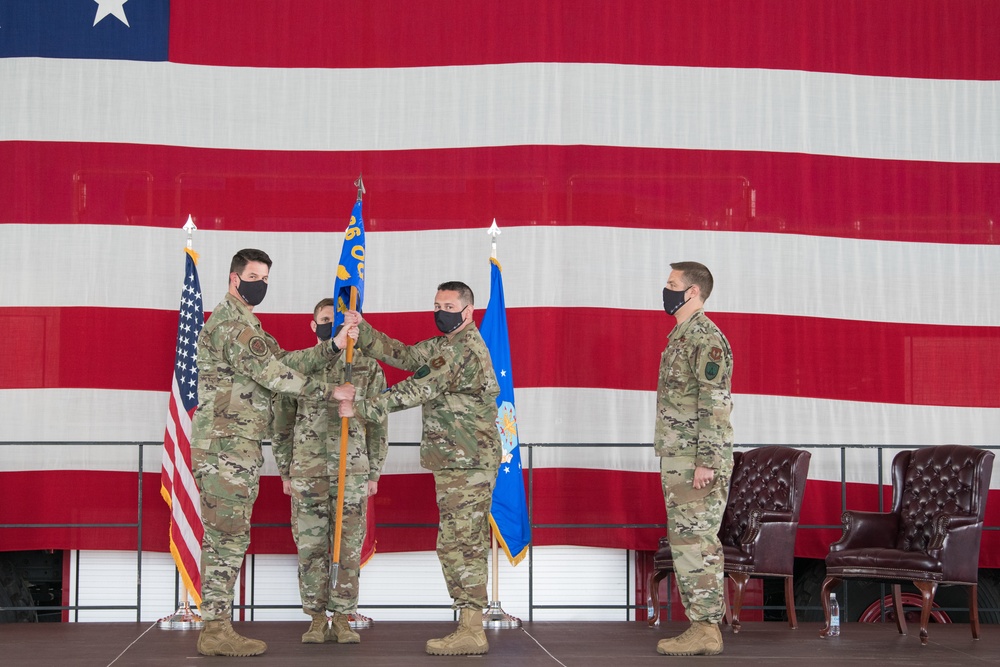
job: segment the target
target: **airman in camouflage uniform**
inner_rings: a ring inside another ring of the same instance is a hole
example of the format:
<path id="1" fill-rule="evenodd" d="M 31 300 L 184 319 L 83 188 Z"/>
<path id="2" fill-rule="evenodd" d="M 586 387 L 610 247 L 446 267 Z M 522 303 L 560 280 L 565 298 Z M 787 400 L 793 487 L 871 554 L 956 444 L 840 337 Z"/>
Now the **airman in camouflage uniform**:
<path id="1" fill-rule="evenodd" d="M 421 465 L 434 474 L 439 515 L 437 552 L 454 607 L 460 611 L 459 629 L 447 637 L 427 641 L 426 652 L 438 655 L 483 654 L 489 649 L 482 622 L 482 611 L 488 605 L 487 590 L 489 539 L 488 516 L 502 448 L 496 424 L 498 388 L 489 352 L 473 320 L 473 292 L 464 283 L 450 282 L 439 285 L 435 300 L 435 323 L 444 334 L 409 347 L 376 331 L 363 321 L 360 325 L 359 343 L 370 356 L 396 367 L 414 372 L 413 376 L 391 387 L 385 394 L 353 403 L 341 403 L 341 413 L 350 408 L 364 421 L 381 420 L 390 412 L 423 405 L 423 428 L 420 451 Z"/>
<path id="2" fill-rule="evenodd" d="M 691 626 L 683 635 L 658 642 L 657 651 L 667 655 L 720 654 L 723 646 L 719 625 L 724 614 L 723 551 L 718 535 L 726 504 L 732 467 L 733 430 L 730 422 L 733 355 L 727 339 L 701 308 L 712 291 L 713 279 L 708 269 L 697 262 L 671 263 L 672 271 L 663 293 L 664 309 L 677 320 L 661 358 L 658 382 L 654 448 L 661 461 L 661 478 L 668 520 L 668 534 L 678 587 Z"/>
<path id="3" fill-rule="evenodd" d="M 334 386 L 309 378 L 340 355 L 329 343 L 296 352 L 285 352 L 263 328 L 252 310 L 265 296 L 271 259 L 260 250 L 244 249 L 232 259 L 228 293 L 212 313 L 198 338 L 199 404 L 192 422 L 192 469 L 199 488 L 204 532 L 201 563 L 202 601 L 200 610 L 206 624 L 198 639 L 198 652 L 207 655 L 253 656 L 265 652 L 266 643 L 238 635 L 230 624 L 234 584 L 250 540 L 250 516 L 257 494 L 262 457 L 261 440 L 269 435 L 272 418 L 272 392 L 299 395 L 321 401 L 339 400 Z"/>
<path id="4" fill-rule="evenodd" d="M 276 394 L 274 404 L 273 451 L 285 493 L 292 497 L 292 529 L 298 552 L 299 589 L 304 612 L 312 617 L 310 628 L 302 637 L 303 644 L 333 641 L 340 643 L 360 643 L 360 635 L 350 627 L 349 615 L 357 611 L 362 548 L 366 533 L 368 497 L 377 493 L 378 482 L 388 449 L 387 419 L 349 423 L 343 508 L 340 560 L 337 579 L 331 592 L 330 554 L 335 534 L 340 453 L 341 421 L 337 404 Z M 352 363 L 352 382 L 359 397 L 368 398 L 381 394 L 386 388 L 385 376 L 379 364 L 355 348 Z M 328 298 L 319 302 L 314 310 L 311 326 L 321 341 L 330 339 L 334 312 L 333 300 Z M 346 382 L 345 357 L 341 357 L 313 376 L 326 383 L 339 384 Z M 327 608 L 334 612 L 332 629 L 327 628 Z"/>

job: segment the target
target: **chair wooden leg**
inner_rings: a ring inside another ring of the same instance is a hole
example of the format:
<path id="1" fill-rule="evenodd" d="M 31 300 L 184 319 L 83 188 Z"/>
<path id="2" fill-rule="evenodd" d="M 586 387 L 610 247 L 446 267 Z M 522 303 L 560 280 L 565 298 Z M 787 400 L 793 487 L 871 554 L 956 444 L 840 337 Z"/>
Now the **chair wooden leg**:
<path id="1" fill-rule="evenodd" d="M 825 626 L 820 632 L 820 637 L 827 637 L 829 632 L 831 615 L 829 600 L 829 593 L 842 582 L 840 578 L 828 576 L 824 579 L 821 589 L 821 601 L 823 609 L 825 621 Z"/>
<path id="2" fill-rule="evenodd" d="M 671 572 L 668 570 L 654 570 L 651 574 L 648 581 L 650 600 L 651 605 L 653 609 L 653 614 L 648 617 L 647 622 L 649 627 L 656 627 L 659 623 L 660 608 L 659 595 L 659 582 Z"/>
<path id="3" fill-rule="evenodd" d="M 901 584 L 894 584 L 892 588 L 892 595 L 894 612 L 898 631 L 901 635 L 907 635 L 908 631 L 901 596 Z"/>
<path id="4" fill-rule="evenodd" d="M 794 597 L 793 576 L 789 576 L 785 578 L 785 583 L 784 587 L 785 593 L 786 612 L 788 617 L 789 624 L 791 629 L 797 629 L 797 618 Z"/>
<path id="5" fill-rule="evenodd" d="M 732 572 L 729 575 L 734 583 L 735 588 L 732 606 L 732 616 L 731 625 L 734 633 L 739 633 L 741 629 L 740 617 L 746 585 L 750 576 L 745 573 Z"/>
<path id="6" fill-rule="evenodd" d="M 978 586 L 975 583 L 968 588 L 969 598 L 970 623 L 973 639 L 978 640 L 979 638 L 978 594 Z"/>
<path id="7" fill-rule="evenodd" d="M 723 599 L 724 607 L 723 624 L 732 626 L 732 608 L 728 583 L 728 575 L 724 575 L 723 584 Z"/>
<path id="8" fill-rule="evenodd" d="M 922 597 L 922 603 L 920 623 L 920 640 L 922 645 L 926 645 L 928 641 L 928 632 L 927 628 L 930 616 L 931 607 L 937 586 L 936 582 L 922 581 L 913 581 L 914 585 L 920 590 Z"/>

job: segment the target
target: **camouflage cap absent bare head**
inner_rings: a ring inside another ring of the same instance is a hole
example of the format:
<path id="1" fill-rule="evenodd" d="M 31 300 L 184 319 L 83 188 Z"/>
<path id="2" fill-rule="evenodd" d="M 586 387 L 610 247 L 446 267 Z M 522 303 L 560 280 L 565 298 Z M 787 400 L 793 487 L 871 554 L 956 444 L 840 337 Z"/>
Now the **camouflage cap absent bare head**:
<path id="1" fill-rule="evenodd" d="M 709 297 L 712 291 L 714 284 L 714 280 L 712 274 L 706 266 L 700 263 L 692 261 L 670 263 L 671 269 L 681 272 L 688 286 L 695 285 L 699 286 L 702 301 L 706 301 Z"/>
<path id="2" fill-rule="evenodd" d="M 321 300 L 317 303 L 313 310 L 314 320 L 318 320 L 320 312 L 323 308 L 328 307 L 334 307 L 334 302 L 332 298 L 328 297 Z"/>
<path id="3" fill-rule="evenodd" d="M 270 269 L 272 265 L 272 261 L 265 251 L 249 248 L 238 251 L 233 257 L 231 262 L 230 273 L 234 273 L 241 274 L 243 270 L 249 262 L 254 261 L 264 263 Z"/>
<path id="4" fill-rule="evenodd" d="M 474 294 L 470 287 L 464 283 L 459 281 L 450 281 L 440 284 L 437 288 L 438 291 L 453 291 L 457 292 L 460 300 L 465 306 L 474 305 Z"/>

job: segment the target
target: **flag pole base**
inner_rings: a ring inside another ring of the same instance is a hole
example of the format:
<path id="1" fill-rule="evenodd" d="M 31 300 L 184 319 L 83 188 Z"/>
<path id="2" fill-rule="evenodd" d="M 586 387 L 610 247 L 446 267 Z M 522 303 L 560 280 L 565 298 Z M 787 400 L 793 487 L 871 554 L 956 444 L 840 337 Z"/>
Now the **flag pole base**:
<path id="1" fill-rule="evenodd" d="M 488 609 L 484 612 L 483 621 L 483 625 L 485 629 L 513 629 L 520 628 L 522 624 L 521 620 L 504 612 L 499 601 L 490 601 Z"/>
<path id="2" fill-rule="evenodd" d="M 200 630 L 204 627 L 204 623 L 202 619 L 199 615 L 192 611 L 189 605 L 185 603 L 173 614 L 163 618 L 158 621 L 158 628 L 168 630 Z"/>
<path id="3" fill-rule="evenodd" d="M 352 629 L 356 630 L 369 629 L 373 624 L 373 619 L 356 612 L 349 615 L 349 624 Z"/>

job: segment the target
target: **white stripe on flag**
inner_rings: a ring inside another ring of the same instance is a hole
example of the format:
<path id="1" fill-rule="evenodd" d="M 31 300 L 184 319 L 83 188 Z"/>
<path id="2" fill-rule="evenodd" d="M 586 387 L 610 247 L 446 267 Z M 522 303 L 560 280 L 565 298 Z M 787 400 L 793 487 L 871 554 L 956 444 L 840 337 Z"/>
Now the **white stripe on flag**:
<path id="1" fill-rule="evenodd" d="M 804 153 L 875 158 L 962 162 L 1000 161 L 1000 115 L 981 112 L 1000 107 L 1000 82 L 879 77 L 790 70 L 678 67 L 590 63 L 523 63 L 465 66 L 344 69 L 217 67 L 162 62 L 0 58 L 0 86 L 8 93 L 0 98 L 0 141 L 84 141 L 263 150 L 402 150 L 515 145 L 592 145 Z M 335 110 L 336 122 L 314 123 L 316 108 Z M 364 105 L 343 104 L 344 99 L 364 99 Z"/>
<path id="2" fill-rule="evenodd" d="M 112 442 L 159 441 L 163 434 L 146 416 L 157 413 L 165 395 L 161 392 L 113 391 L 90 389 L 0 390 L 0 413 L 11 416 L 5 427 L 10 434 L 6 439 L 15 442 L 80 442 L 61 446 L 28 445 L 6 447 L 0 463 L 0 471 L 33 470 L 115 470 L 129 472 L 137 470 L 136 447 L 98 444 Z M 737 443 L 803 445 L 819 444 L 928 445 L 963 443 L 971 446 L 996 444 L 996 433 L 1000 432 L 1000 409 L 892 404 L 739 394 L 735 395 L 733 418 Z M 515 390 L 521 444 L 552 443 L 651 443 L 655 392 L 581 388 L 521 388 Z M 390 419 L 391 442 L 418 442 L 420 438 L 420 417 L 418 409 L 393 414 Z M 386 466 L 393 472 L 421 472 L 415 457 L 391 450 Z M 617 467 L 613 459 L 595 452 L 583 459 L 559 461 L 568 467 Z M 147 446 L 144 461 L 145 470 L 158 470 L 162 453 Z M 56 410 L 70 411 L 64 419 L 40 422 L 29 415 L 54 414 Z M 272 458 L 268 455 L 266 473 L 275 474 Z M 405 467 L 396 466 L 396 456 L 410 459 Z"/>
<path id="3" fill-rule="evenodd" d="M 507 310 L 525 307 L 604 307 L 658 311 L 667 262 L 677 258 L 696 259 L 712 267 L 717 287 L 709 306 L 711 311 L 818 317 L 876 322 L 982 326 L 1000 326 L 1000 299 L 995 298 L 995 285 L 1000 284 L 1000 245 L 929 244 L 742 232 L 731 233 L 602 227 L 526 226 L 504 228 Z M 176 310 L 176 301 L 160 287 L 178 278 L 165 256 L 177 247 L 177 231 L 150 227 L 0 224 L 0 246 L 34 248 L 32 253 L 12 253 L 4 272 L 9 289 L 0 292 L 0 307 L 79 306 Z M 367 233 L 367 270 L 371 275 L 394 276 L 399 267 L 407 267 L 405 280 L 392 280 L 391 288 L 373 289 L 366 297 L 366 310 L 371 313 L 430 311 L 429 299 L 444 276 L 460 276 L 479 295 L 489 294 L 489 273 L 476 258 L 485 238 L 484 229 Z M 257 312 L 310 313 L 318 296 L 329 292 L 329 256 L 339 251 L 342 235 L 312 233 L 199 231 L 200 265 L 206 309 L 212 309 L 224 297 L 229 263 L 235 251 L 244 247 L 266 248 L 273 261 L 268 297 Z M 48 267 L 61 266 L 67 275 L 85 275 L 90 269 L 88 258 L 105 252 L 122 259 L 106 267 L 107 280 L 83 282 L 74 290 L 57 289 Z M 449 248 L 447 265 L 441 265 L 441 248 Z"/>

